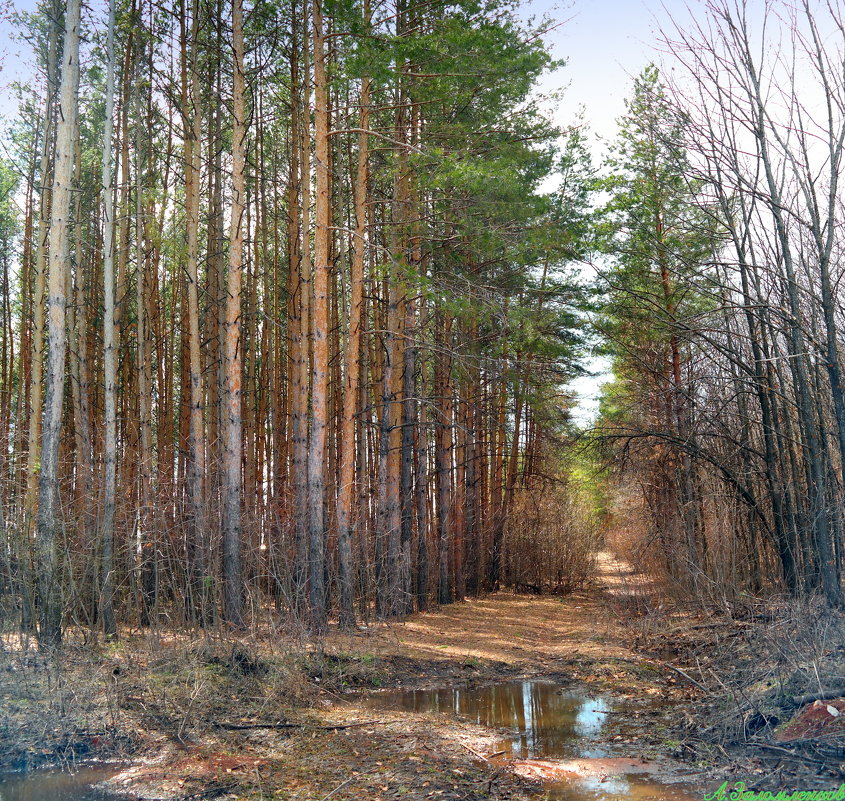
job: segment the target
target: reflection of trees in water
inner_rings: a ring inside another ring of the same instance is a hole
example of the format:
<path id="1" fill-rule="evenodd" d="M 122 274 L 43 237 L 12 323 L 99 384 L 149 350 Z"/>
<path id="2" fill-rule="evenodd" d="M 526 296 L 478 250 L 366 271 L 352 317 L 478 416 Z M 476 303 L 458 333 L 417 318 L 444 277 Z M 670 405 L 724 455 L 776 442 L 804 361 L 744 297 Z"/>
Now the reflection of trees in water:
<path id="1" fill-rule="evenodd" d="M 547 682 L 524 680 L 472 689 L 442 688 L 435 690 L 417 690 L 395 695 L 388 694 L 379 702 L 390 708 L 401 708 L 423 711 L 454 714 L 479 725 L 502 727 L 514 730 L 515 734 L 510 739 L 513 756 L 529 758 L 545 756 L 556 757 L 572 755 L 574 741 L 596 737 L 603 728 L 610 705 L 605 699 L 585 697 L 578 692 L 562 692 L 558 686 Z"/>

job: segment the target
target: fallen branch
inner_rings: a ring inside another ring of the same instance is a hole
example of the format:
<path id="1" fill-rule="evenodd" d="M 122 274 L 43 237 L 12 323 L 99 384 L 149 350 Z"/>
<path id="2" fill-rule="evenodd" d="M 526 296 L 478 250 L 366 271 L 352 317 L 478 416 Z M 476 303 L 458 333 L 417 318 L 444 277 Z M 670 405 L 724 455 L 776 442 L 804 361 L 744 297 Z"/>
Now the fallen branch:
<path id="1" fill-rule="evenodd" d="M 746 745 L 779 752 L 786 754 L 794 759 L 809 762 L 820 765 L 828 764 L 821 760 L 816 759 L 806 755 L 801 754 L 783 747 L 770 744 L 762 743 L 747 740 Z"/>
<path id="2" fill-rule="evenodd" d="M 745 621 L 733 620 L 728 621 L 722 620 L 711 622 L 707 622 L 695 624 L 685 624 L 673 627 L 661 632 L 660 636 L 667 639 L 678 633 L 693 631 L 700 631 L 710 629 L 723 629 L 730 626 L 743 627 L 753 626 L 754 624 Z M 724 632 L 727 634 L 738 634 L 744 632 Z"/>
<path id="3" fill-rule="evenodd" d="M 835 730 L 827 732 L 820 732 L 808 736 L 792 738 L 786 742 L 791 744 L 798 745 L 807 743 L 812 744 L 818 743 L 825 745 L 827 741 L 839 738 L 845 738 L 845 733 L 841 730 Z"/>
<path id="4" fill-rule="evenodd" d="M 704 692 L 709 694 L 710 691 L 684 671 L 668 663 L 657 660 L 645 658 L 639 659 L 633 659 L 622 657 L 612 657 L 613 661 L 623 662 L 637 666 L 649 665 L 653 662 L 665 668 L 667 668 L 677 673 L 689 681 Z"/>
<path id="5" fill-rule="evenodd" d="M 354 774 L 339 784 L 319 801 L 327 801 L 336 793 L 354 780 L 362 776 L 376 772 L 379 768 L 372 768 L 372 769 L 359 773 Z"/>
<path id="6" fill-rule="evenodd" d="M 480 753 L 472 748 L 461 741 L 459 741 L 461 746 L 465 748 L 469 752 L 473 755 L 480 759 L 484 761 L 489 761 L 489 758 Z"/>
<path id="7" fill-rule="evenodd" d="M 673 671 L 681 676 L 705 693 L 709 693 L 709 690 L 689 675 L 688 673 L 681 669 L 668 663 L 658 662 L 660 665 Z"/>
<path id="8" fill-rule="evenodd" d="M 301 723 L 277 722 L 236 723 L 220 721 L 209 721 L 216 727 L 233 731 L 265 729 L 304 729 L 324 731 L 335 731 L 371 725 L 387 725 L 386 721 L 367 721 L 344 724 L 320 725 Z"/>
<path id="9" fill-rule="evenodd" d="M 217 784 L 183 797 L 185 801 L 190 801 L 193 799 L 202 799 L 213 798 L 222 795 L 239 786 L 238 782 L 223 784 Z"/>
<path id="10" fill-rule="evenodd" d="M 790 699 L 794 706 L 801 706 L 819 700 L 829 700 L 845 696 L 845 686 L 840 686 L 823 691 L 814 693 L 797 696 L 792 696 Z"/>

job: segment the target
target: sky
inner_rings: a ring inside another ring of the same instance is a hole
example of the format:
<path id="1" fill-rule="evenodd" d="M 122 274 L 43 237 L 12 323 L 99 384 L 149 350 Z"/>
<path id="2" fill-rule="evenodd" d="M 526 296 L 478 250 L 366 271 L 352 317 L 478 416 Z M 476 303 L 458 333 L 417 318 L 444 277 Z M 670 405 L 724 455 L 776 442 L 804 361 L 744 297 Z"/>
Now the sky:
<path id="1" fill-rule="evenodd" d="M 544 77 L 539 90 L 545 93 L 564 89 L 560 101 L 549 109 L 556 123 L 562 126 L 572 124 L 583 106 L 594 141 L 594 152 L 599 157 L 603 149 L 600 142 L 612 139 L 616 130 L 616 121 L 624 113 L 624 100 L 629 95 L 634 77 L 651 61 L 659 61 L 659 54 L 655 49 L 657 21 L 656 15 L 665 7 L 676 7 L 680 14 L 686 5 L 680 0 L 604 0 L 525 0 L 521 13 L 526 17 L 547 15 L 560 24 L 546 36 L 554 58 L 568 61 L 565 66 Z M 7 89 L 13 81 L 27 81 L 31 73 L 31 60 L 26 44 L 11 40 L 12 27 L 8 20 L 10 9 L 33 11 L 37 0 L 0 0 L 0 117 L 7 118 L 15 111 Z M 599 360 L 591 360 L 587 367 L 597 374 L 576 380 L 572 388 L 578 397 L 575 420 L 588 425 L 596 413 L 600 386 L 607 377 L 607 364 Z"/>
<path id="2" fill-rule="evenodd" d="M 32 57 L 27 43 L 12 39 L 15 30 L 10 21 L 11 14 L 15 11 L 33 12 L 37 6 L 37 0 L 0 0 L 0 123 L 14 116 L 15 106 L 10 93 L 10 87 L 13 82 L 28 83 L 32 74 Z"/>
<path id="3" fill-rule="evenodd" d="M 593 154 L 599 159 L 604 151 L 603 143 L 615 138 L 618 120 L 624 113 L 624 102 L 630 93 L 634 77 L 649 63 L 660 61 L 654 45 L 658 40 L 655 12 L 661 8 L 657 3 L 640 0 L 575 0 L 569 4 L 549 0 L 531 0 L 525 4 L 525 14 L 547 15 L 564 23 L 548 34 L 547 40 L 556 59 L 566 59 L 566 65 L 544 78 L 541 88 L 544 92 L 563 90 L 560 101 L 553 109 L 554 121 L 561 126 L 571 125 L 583 107 L 593 140 Z M 601 385 L 610 379 L 608 360 L 601 358 L 589 358 L 585 365 L 589 374 L 575 380 L 570 386 L 577 402 L 572 415 L 578 425 L 589 426 L 597 415 Z M 585 277 L 592 278 L 590 268 L 584 266 Z"/>
<path id="4" fill-rule="evenodd" d="M 657 0 L 525 0 L 521 8 L 524 17 L 548 15 L 561 24 L 546 35 L 554 57 L 568 60 L 566 66 L 546 76 L 541 87 L 543 91 L 565 89 L 562 100 L 556 110 L 556 122 L 566 124 L 572 120 L 580 106 L 586 107 L 592 131 L 603 137 L 612 136 L 633 76 L 657 56 L 653 48 L 656 13 L 664 6 L 683 8 L 683 0 L 667 0 L 662 4 Z M 11 40 L 12 27 L 8 19 L 11 10 L 35 11 L 37 0 L 0 0 L 0 115 L 9 114 L 8 87 L 13 80 L 26 80 L 32 72 L 27 44 Z"/>
<path id="5" fill-rule="evenodd" d="M 615 131 L 616 120 L 624 112 L 624 100 L 629 91 L 633 77 L 655 57 L 654 10 L 658 6 L 656 1 L 647 3 L 643 0 L 573 0 L 569 3 L 552 0 L 529 0 L 523 5 L 525 15 L 547 15 L 562 23 L 546 35 L 554 58 L 567 60 L 566 66 L 544 77 L 542 88 L 547 91 L 565 89 L 558 109 L 557 122 L 565 124 L 571 120 L 581 106 L 586 108 L 591 129 L 600 136 L 611 137 Z"/>

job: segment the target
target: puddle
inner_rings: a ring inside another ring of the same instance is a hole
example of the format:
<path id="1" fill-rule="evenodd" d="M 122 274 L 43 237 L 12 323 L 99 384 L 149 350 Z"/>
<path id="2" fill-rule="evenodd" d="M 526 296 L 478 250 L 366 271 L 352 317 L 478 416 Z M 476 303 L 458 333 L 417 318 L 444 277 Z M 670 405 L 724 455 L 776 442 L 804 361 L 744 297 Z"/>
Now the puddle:
<path id="1" fill-rule="evenodd" d="M 617 707 L 605 698 L 590 698 L 579 692 L 562 689 L 556 684 L 534 681 L 518 681 L 470 689 L 444 688 L 428 690 L 390 691 L 371 696 L 364 702 L 370 707 L 383 709 L 450 713 L 484 726 L 514 729 L 513 737 L 502 741 L 497 750 L 506 750 L 508 757 L 526 759 L 572 756 L 595 757 L 608 756 L 598 742 L 591 744 L 604 728 L 607 718 Z"/>
<path id="2" fill-rule="evenodd" d="M 450 688 L 382 692 L 366 698 L 364 704 L 372 709 L 449 713 L 483 726 L 509 729 L 513 732 L 489 752 L 505 752 L 490 761 L 509 764 L 521 775 L 541 780 L 546 788 L 546 797 L 558 801 L 620 801 L 625 798 L 640 801 L 701 801 L 701 792 L 679 784 L 671 769 L 661 765 L 620 756 L 607 741 L 609 727 L 615 715 L 625 715 L 625 705 L 609 697 L 587 695 L 584 691 L 565 688 L 550 682 L 525 679 L 469 689 Z"/>
<path id="3" fill-rule="evenodd" d="M 57 770 L 37 771 L 27 773 L 0 775 L 0 801 L 109 801 L 118 797 L 93 786 L 110 778 L 118 773 L 116 769 L 105 767 L 88 767 L 79 769 L 72 773 Z"/>
<path id="4" fill-rule="evenodd" d="M 547 785 L 546 799 L 557 801 L 702 801 L 702 792 L 696 793 L 689 788 L 676 785 L 666 785 L 655 779 L 626 775 L 603 778 L 586 779 L 567 782 L 554 782 Z"/>

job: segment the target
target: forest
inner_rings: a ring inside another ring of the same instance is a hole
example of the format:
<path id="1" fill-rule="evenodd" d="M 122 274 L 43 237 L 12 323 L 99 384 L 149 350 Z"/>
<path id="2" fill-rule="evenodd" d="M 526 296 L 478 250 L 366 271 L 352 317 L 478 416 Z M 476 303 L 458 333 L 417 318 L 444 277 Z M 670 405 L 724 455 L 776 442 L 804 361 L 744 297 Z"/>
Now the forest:
<path id="1" fill-rule="evenodd" d="M 38 49 L 44 86 L 21 87 L 5 176 L 2 370 L 4 595 L 45 642 L 58 640 L 64 622 L 96 627 L 113 636 L 121 621 L 248 625 L 268 614 L 291 615 L 319 633 L 331 614 L 347 627 L 358 617 L 395 617 L 514 581 L 504 542 L 508 519 L 531 475 L 555 483 L 553 456 L 566 421 L 564 382 L 578 370 L 578 288 L 566 268 L 583 247 L 589 170 L 580 136 L 554 130 L 530 96 L 534 80 L 551 62 L 538 31 L 521 28 L 508 9 L 473 5 L 441 9 L 259 4 L 247 10 L 195 3 L 163 8 L 139 2 L 86 22 L 72 5 L 18 18 L 22 37 Z M 552 195 L 539 193 L 539 182 L 557 170 L 567 178 Z"/>
<path id="2" fill-rule="evenodd" d="M 845 635 L 845 409 L 842 276 L 845 236 L 845 9 L 836 0 L 709 0 L 659 16 L 655 59 L 632 78 L 615 139 L 599 143 L 590 128 L 589 106 L 564 126 L 553 122 L 556 97 L 537 88 L 545 75 L 561 68 L 546 39 L 561 21 L 552 14 L 535 19 L 510 0 L 40 0 L 36 12 L 9 10 L 14 42 L 36 65 L 30 80 L 8 88 L 14 110 L 0 136 L 0 625 L 3 658 L 53 658 L 73 644 L 115 649 L 161 641 L 233 643 L 229 662 L 262 665 L 244 644 L 291 639 L 290 654 L 325 660 L 342 638 L 484 608 L 487 620 L 527 596 L 563 603 L 594 586 L 611 558 L 632 568 L 625 621 L 672 609 L 695 630 L 709 614 L 726 616 L 724 626 L 813 625 L 828 657 Z M 590 376 L 601 389 L 596 417 L 583 421 L 573 380 Z M 835 664 L 821 677 L 815 660 L 814 700 L 845 697 Z M 700 670 L 669 666 L 702 692 L 711 687 Z M 754 714 L 769 726 L 769 713 L 754 704 L 740 713 L 745 733 Z"/>

